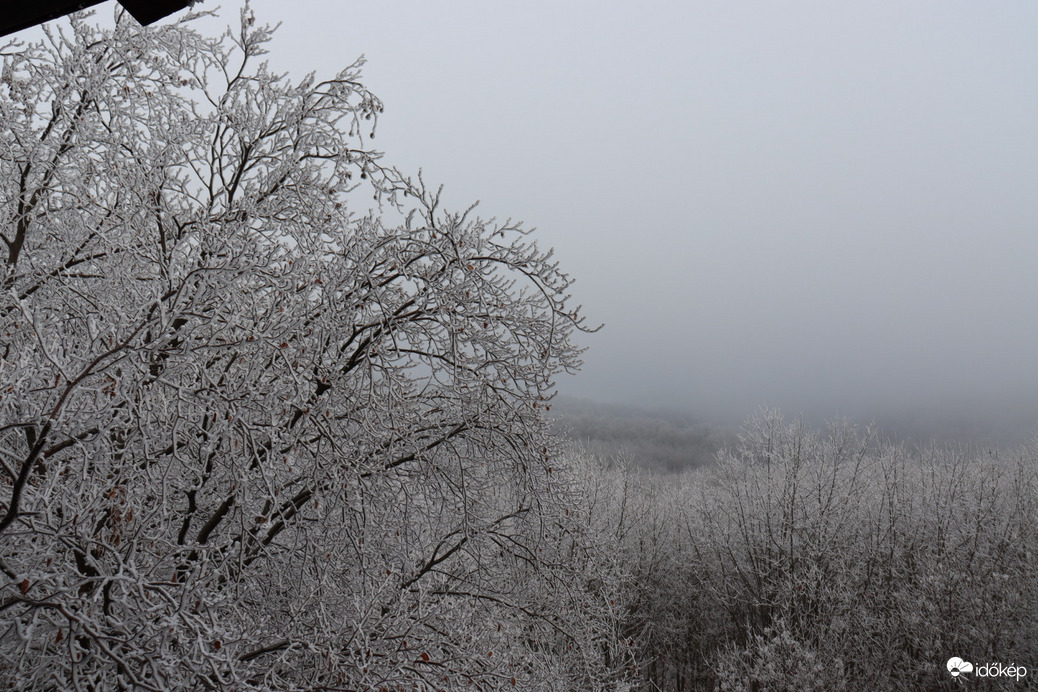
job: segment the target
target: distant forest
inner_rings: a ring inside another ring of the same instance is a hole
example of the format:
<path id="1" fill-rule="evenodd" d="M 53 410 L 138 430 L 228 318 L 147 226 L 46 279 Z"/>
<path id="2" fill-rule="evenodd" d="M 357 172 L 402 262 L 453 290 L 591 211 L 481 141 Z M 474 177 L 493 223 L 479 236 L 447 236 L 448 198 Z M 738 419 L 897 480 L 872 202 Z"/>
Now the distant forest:
<path id="1" fill-rule="evenodd" d="M 1032 689 L 1038 659 L 1038 449 L 1034 444 L 1006 453 L 952 444 L 915 448 L 880 440 L 874 430 L 837 422 L 822 432 L 768 410 L 749 419 L 733 445 L 724 445 L 713 465 L 673 474 L 651 473 L 637 456 L 623 455 L 606 460 L 577 447 L 571 462 L 584 470 L 591 532 L 613 565 L 602 577 L 616 606 L 616 634 L 633 664 L 632 690 L 775 692 L 882 690 Z M 1001 665 L 1001 678 L 987 678 L 992 663 Z"/>
<path id="2" fill-rule="evenodd" d="M 712 465 L 720 451 L 737 441 L 742 425 L 724 424 L 675 410 L 601 402 L 567 396 L 558 396 L 550 412 L 556 416 L 555 430 L 573 442 L 605 460 L 627 455 L 636 466 L 653 471 L 671 473 Z M 981 415 L 975 411 L 951 412 L 915 411 L 910 413 L 890 414 L 870 420 L 851 419 L 857 424 L 870 425 L 880 439 L 916 450 L 924 450 L 934 444 L 958 446 L 993 453 L 998 450 L 1011 454 L 1017 448 L 1032 441 L 1038 431 L 1038 421 L 1029 419 L 1023 411 L 1009 409 Z M 825 427 L 828 421 L 808 419 L 804 422 L 814 427 Z"/>
<path id="3" fill-rule="evenodd" d="M 622 456 L 628 457 L 638 466 L 658 472 L 677 472 L 712 464 L 719 450 L 736 439 L 736 430 L 706 423 L 680 413 L 601 403 L 569 397 L 559 396 L 551 412 L 557 415 L 556 431 L 602 459 L 615 459 Z"/>

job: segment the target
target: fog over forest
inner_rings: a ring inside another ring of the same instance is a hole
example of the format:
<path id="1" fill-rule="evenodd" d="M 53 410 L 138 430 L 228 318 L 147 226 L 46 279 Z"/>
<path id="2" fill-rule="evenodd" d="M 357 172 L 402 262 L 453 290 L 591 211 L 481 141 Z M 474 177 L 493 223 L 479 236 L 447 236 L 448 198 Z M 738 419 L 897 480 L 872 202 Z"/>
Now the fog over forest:
<path id="1" fill-rule="evenodd" d="M 1033 39 L 1038 9 L 1032 2 L 819 3 L 704 3 L 538 2 L 491 6 L 471 0 L 354 4 L 315 1 L 292 6 L 261 0 L 251 3 L 260 16 L 284 22 L 270 56 L 285 69 L 304 74 L 366 55 L 365 76 L 386 104 L 375 140 L 405 170 L 423 169 L 430 184 L 446 183 L 445 199 L 460 206 L 479 198 L 481 214 L 523 219 L 576 279 L 575 297 L 605 329 L 583 341 L 589 348 L 581 375 L 560 380 L 563 393 L 605 402 L 672 409 L 731 426 L 765 404 L 819 422 L 831 416 L 884 421 L 892 428 L 945 437 L 952 428 L 1019 439 L 1038 422 L 1037 296 L 1038 200 L 1032 190 L 1038 175 L 1038 44 Z"/>
<path id="2" fill-rule="evenodd" d="M 837 6 L 818 2 L 644 3 L 635 11 L 626 2 L 538 1 L 505 6 L 468 1 L 349 4 L 317 0 L 290 6 L 271 0 L 252 1 L 257 16 L 282 24 L 268 56 L 280 71 L 328 73 L 363 54 L 365 80 L 384 102 L 373 142 L 401 169 L 444 187 L 444 204 L 462 208 L 479 199 L 481 215 L 522 220 L 575 280 L 574 296 L 603 330 L 582 340 L 589 349 L 580 375 L 559 379 L 562 393 L 598 401 L 674 411 L 722 425 L 737 425 L 764 404 L 819 423 L 833 416 L 880 422 L 898 435 L 1023 440 L 1038 423 L 1038 272 L 1038 200 L 1032 190 L 1038 175 L 1038 44 L 1033 39 L 1038 10 L 1032 2 L 877 2 Z M 240 9 L 237 3 L 223 3 L 221 16 L 197 23 L 216 31 Z"/>
<path id="3" fill-rule="evenodd" d="M 32 690 L 110 690 L 670 692 L 891 692 L 1030 689 L 1038 672 L 1038 195 L 1038 4 L 1013 2 L 732 3 L 448 0 L 368 3 L 254 1 L 217 8 L 206 1 L 145 28 L 111 4 L 20 33 L 0 51 L 0 688 Z"/>

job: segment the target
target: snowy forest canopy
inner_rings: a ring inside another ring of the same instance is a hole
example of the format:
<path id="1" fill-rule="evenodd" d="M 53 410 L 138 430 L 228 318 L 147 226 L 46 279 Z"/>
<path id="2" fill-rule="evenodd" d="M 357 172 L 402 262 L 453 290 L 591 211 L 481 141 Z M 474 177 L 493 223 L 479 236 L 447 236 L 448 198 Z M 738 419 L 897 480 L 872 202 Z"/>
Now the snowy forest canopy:
<path id="1" fill-rule="evenodd" d="M 383 103 L 363 86 L 359 62 L 326 79 L 282 77 L 261 61 L 272 32 L 246 11 L 237 27 L 214 39 L 192 30 L 193 14 L 174 24 L 143 30 L 128 19 L 104 30 L 77 16 L 33 45 L 4 49 L 0 91 L 0 529 L 0 683 L 18 689 L 275 690 L 938 689 L 951 681 L 941 667 L 950 654 L 1036 662 L 1038 468 L 1034 447 L 1001 457 L 943 448 L 916 454 L 843 424 L 821 434 L 769 412 L 756 418 L 704 468 L 664 479 L 637 471 L 627 457 L 605 458 L 565 443 L 552 429 L 555 377 L 580 368 L 579 333 L 593 331 L 567 293 L 571 279 L 520 225 L 442 209 L 437 192 L 385 163 L 369 142 Z"/>

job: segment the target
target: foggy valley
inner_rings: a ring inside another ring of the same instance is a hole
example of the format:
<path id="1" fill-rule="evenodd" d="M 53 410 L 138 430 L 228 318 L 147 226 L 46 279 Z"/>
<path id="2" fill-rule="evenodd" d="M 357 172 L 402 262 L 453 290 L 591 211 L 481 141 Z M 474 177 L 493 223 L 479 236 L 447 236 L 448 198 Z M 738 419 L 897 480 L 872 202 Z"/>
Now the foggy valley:
<path id="1" fill-rule="evenodd" d="M 725 3 L 447 0 L 435 3 L 242 2 L 158 4 L 108 0 L 64 18 L 84 3 L 39 2 L 0 17 L 0 176 L 0 688 L 24 690 L 247 691 L 815 692 L 1033 690 L 1038 668 L 1038 202 L 1038 4 L 1022 2 Z"/>

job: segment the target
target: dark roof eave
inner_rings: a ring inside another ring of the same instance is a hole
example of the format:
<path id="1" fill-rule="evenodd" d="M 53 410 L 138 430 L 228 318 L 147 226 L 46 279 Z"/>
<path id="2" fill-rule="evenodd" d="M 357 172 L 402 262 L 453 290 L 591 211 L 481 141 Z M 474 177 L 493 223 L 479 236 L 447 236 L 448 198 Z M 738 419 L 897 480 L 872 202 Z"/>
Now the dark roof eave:
<path id="1" fill-rule="evenodd" d="M 146 26 L 186 7 L 193 4 L 193 0 L 119 0 L 125 9 L 142 25 Z"/>
<path id="2" fill-rule="evenodd" d="M 0 0 L 0 36 L 8 35 L 99 4 L 105 0 L 38 0 L 34 3 L 23 0 Z M 119 0 L 125 8 L 142 26 L 150 24 L 192 4 L 192 0 Z"/>

